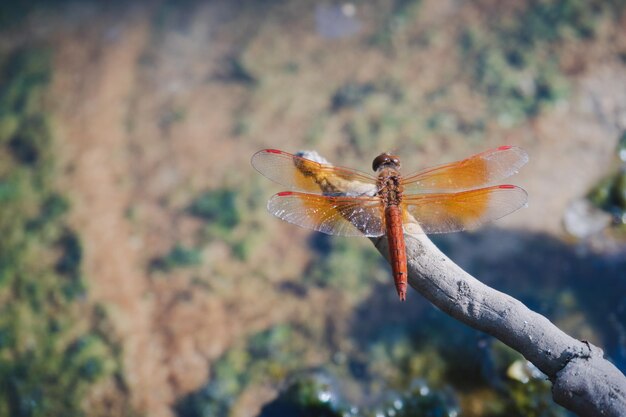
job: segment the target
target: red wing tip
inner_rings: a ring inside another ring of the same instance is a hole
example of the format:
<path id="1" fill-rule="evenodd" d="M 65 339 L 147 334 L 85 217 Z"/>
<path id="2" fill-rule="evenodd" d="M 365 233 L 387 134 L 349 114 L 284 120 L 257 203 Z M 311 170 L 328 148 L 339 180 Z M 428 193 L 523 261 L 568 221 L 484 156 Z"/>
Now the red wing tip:
<path id="1" fill-rule="evenodd" d="M 513 146 L 511 145 L 503 145 L 505 146 L 501 146 L 496 149 L 500 150 L 507 150 L 513 148 Z"/>
<path id="2" fill-rule="evenodd" d="M 285 191 L 277 193 L 277 196 L 288 196 L 293 194 L 293 192 L 289 191 Z"/>
<path id="3" fill-rule="evenodd" d="M 510 185 L 507 184 L 503 185 L 499 185 L 498 188 L 503 189 L 511 189 L 518 188 L 514 185 Z"/>
<path id="4" fill-rule="evenodd" d="M 275 149 L 265 149 L 264 152 L 278 154 L 282 153 L 282 151 Z"/>

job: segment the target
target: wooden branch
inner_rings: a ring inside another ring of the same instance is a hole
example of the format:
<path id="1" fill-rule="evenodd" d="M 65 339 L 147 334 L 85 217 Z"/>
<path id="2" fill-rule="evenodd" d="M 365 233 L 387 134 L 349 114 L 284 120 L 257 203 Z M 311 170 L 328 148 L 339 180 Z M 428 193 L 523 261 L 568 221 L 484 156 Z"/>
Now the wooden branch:
<path id="1" fill-rule="evenodd" d="M 581 416 L 596 416 L 611 417 L 626 416 L 626 378 L 612 363 L 605 359 L 601 349 L 587 342 L 574 339 L 559 329 L 545 317 L 529 309 L 519 301 L 482 283 L 463 270 L 438 249 L 425 234 L 405 234 L 406 242 L 410 285 L 439 309 L 469 326 L 493 336 L 520 353 L 546 375 L 553 384 L 552 392 L 554 401 Z M 389 261 L 389 253 L 386 238 L 372 238 L 373 242 L 382 255 Z"/>
<path id="2" fill-rule="evenodd" d="M 626 378 L 612 363 L 605 359 L 601 349 L 587 342 L 574 339 L 560 330 L 545 317 L 529 309 L 518 300 L 487 286 L 460 268 L 438 249 L 416 223 L 405 224 L 405 234 L 410 285 L 439 309 L 469 326 L 493 336 L 520 353 L 546 375 L 553 384 L 552 392 L 554 401 L 583 417 L 626 417 Z M 389 252 L 386 238 L 370 238 L 378 250 L 389 262 Z M 325 177 L 319 181 L 322 192 L 342 189 L 342 183 L 332 183 L 332 178 Z M 300 152 L 303 157 L 322 163 L 329 163 L 315 152 Z"/>

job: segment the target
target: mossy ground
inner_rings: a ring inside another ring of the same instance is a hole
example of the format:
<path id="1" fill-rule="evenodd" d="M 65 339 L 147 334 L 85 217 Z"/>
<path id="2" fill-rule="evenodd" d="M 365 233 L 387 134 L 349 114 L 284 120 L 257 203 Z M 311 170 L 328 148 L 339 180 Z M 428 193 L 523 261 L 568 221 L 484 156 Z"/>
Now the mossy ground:
<path id="1" fill-rule="evenodd" d="M 66 215 L 71 206 L 68 200 L 57 188 L 53 122 L 43 102 L 43 95 L 51 79 L 51 50 L 45 47 L 28 46 L 0 56 L 0 167 L 0 277 L 0 297 L 3 301 L 0 310 L 0 415 L 17 416 L 84 415 L 82 404 L 95 384 L 122 372 L 114 343 L 103 330 L 108 320 L 103 310 L 97 310 L 86 302 L 86 280 L 82 273 L 82 246 L 80 236 L 66 223 Z"/>
<path id="2" fill-rule="evenodd" d="M 278 190 L 248 168 L 248 157 L 261 147 L 313 148 L 345 166 L 369 166 L 369 158 L 384 149 L 399 152 L 409 169 L 430 165 L 426 158 L 449 160 L 507 141 L 541 149 L 541 144 L 562 141 L 563 124 L 552 137 L 540 125 L 576 98 L 576 76 L 592 66 L 590 53 L 608 60 L 624 53 L 606 39 L 619 36 L 617 19 L 625 3 L 574 0 L 532 1 L 511 7 L 483 0 L 449 8 L 444 1 L 381 1 L 356 5 L 363 30 L 356 36 L 331 41 L 315 34 L 313 4 L 307 1 L 244 3 L 161 2 L 129 12 L 123 7 L 80 9 L 86 23 L 59 30 L 59 72 L 53 75 L 50 60 L 58 50 L 26 50 L 2 57 L 3 76 L 0 118 L 0 232 L 0 295 L 7 301 L 0 310 L 0 371 L 8 385 L 0 414 L 25 415 L 99 413 L 80 406 L 98 384 L 114 381 L 119 399 L 148 398 L 154 410 L 182 415 L 243 416 L 269 403 L 285 379 L 304 370 L 322 368 L 346 390 L 346 405 L 362 404 L 362 413 L 398 414 L 393 401 L 412 397 L 414 414 L 460 410 L 466 416 L 563 415 L 549 400 L 549 386 L 538 376 L 525 383 L 506 374 L 521 359 L 502 346 L 444 318 L 410 293 L 411 301 L 400 307 L 385 266 L 366 240 L 326 239 L 273 221 L 264 210 L 266 199 Z M 569 248 L 546 249 L 544 235 L 528 238 L 512 256 L 489 263 L 506 238 L 474 250 L 489 238 L 481 234 L 438 240 L 442 247 L 463 243 L 458 257 L 474 255 L 464 266 L 572 329 L 610 343 L 611 338 L 590 323 L 583 292 L 567 288 L 570 265 L 604 264 L 601 257 L 579 261 Z M 297 381 L 284 391 L 289 401 L 319 396 L 315 385 Z M 52 78 L 57 84 L 56 115 L 41 104 Z M 119 342 L 113 340 L 128 321 L 140 323 Z M 559 197 L 549 185 L 547 194 L 534 199 L 539 206 Z M 493 276 L 510 276 L 504 265 L 525 272 L 504 283 Z M 523 283 L 535 276 L 545 290 L 538 294 Z M 540 253 L 552 256 L 547 274 L 542 274 Z M 54 123 L 66 123 L 62 138 L 54 138 Z M 89 296 L 106 298 L 108 304 L 93 308 Z M 121 259 L 133 264 L 130 268 L 106 269 Z M 142 282 L 138 291 L 124 293 L 129 283 Z M 70 189 L 58 189 L 56 176 L 61 176 Z M 80 163 L 85 153 L 101 164 Z M 91 227 L 110 213 L 105 227 Z M 63 173 L 57 173 L 57 160 L 64 160 Z M 330 414 L 338 410 L 316 403 Z M 618 275 L 608 266 L 607 277 Z"/>

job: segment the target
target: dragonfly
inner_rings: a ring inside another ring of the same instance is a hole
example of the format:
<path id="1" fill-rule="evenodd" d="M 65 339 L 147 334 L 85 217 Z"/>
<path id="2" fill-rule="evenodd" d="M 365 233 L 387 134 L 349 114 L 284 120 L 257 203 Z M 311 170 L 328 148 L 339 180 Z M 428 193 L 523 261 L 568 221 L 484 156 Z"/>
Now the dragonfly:
<path id="1" fill-rule="evenodd" d="M 401 164 L 398 156 L 383 152 L 373 160 L 372 167 L 375 175 L 306 158 L 303 153 L 294 154 L 274 149 L 264 149 L 252 155 L 251 164 L 256 170 L 269 179 L 290 189 L 274 194 L 267 203 L 268 211 L 280 219 L 301 227 L 332 235 L 343 236 L 387 237 L 390 262 L 396 290 L 401 301 L 405 301 L 408 279 L 405 233 L 444 233 L 470 230 L 507 215 L 527 205 L 528 196 L 525 190 L 515 185 L 497 183 L 519 171 L 529 160 L 528 154 L 519 147 L 507 145 L 479 153 L 462 160 L 424 169 L 409 175 L 401 175 L 400 170 Z"/>

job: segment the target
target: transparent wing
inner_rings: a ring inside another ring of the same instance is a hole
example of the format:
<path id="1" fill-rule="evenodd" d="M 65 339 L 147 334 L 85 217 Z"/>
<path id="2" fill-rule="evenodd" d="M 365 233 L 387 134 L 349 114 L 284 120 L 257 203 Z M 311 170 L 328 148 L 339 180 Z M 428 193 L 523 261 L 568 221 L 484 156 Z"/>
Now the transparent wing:
<path id="1" fill-rule="evenodd" d="M 376 191 L 376 179 L 370 175 L 351 169 L 323 164 L 282 151 L 271 149 L 265 149 L 254 154 L 251 160 L 252 166 L 259 172 L 271 180 L 295 190 L 318 194 L 335 195 L 343 194 L 348 195 L 374 195 Z"/>
<path id="2" fill-rule="evenodd" d="M 282 192 L 273 196 L 268 203 L 268 210 L 277 217 L 290 223 L 306 228 L 322 232 L 330 235 L 375 237 L 383 235 L 385 231 L 384 214 L 382 201 L 377 197 L 359 197 L 325 196 L 295 192 Z"/>
<path id="3" fill-rule="evenodd" d="M 463 160 L 426 169 L 409 176 L 403 178 L 402 183 L 405 193 L 420 193 L 460 191 L 487 186 L 517 173 L 521 167 L 527 163 L 529 159 L 528 155 L 523 149 L 513 146 L 502 146 L 472 156 Z"/>
<path id="4" fill-rule="evenodd" d="M 411 214 L 426 234 L 445 233 L 473 229 L 483 224 L 500 218 L 517 210 L 527 204 L 527 192 L 521 188 L 511 185 L 502 185 L 455 193 L 443 194 L 426 194 L 411 196 L 405 196 L 401 204 L 406 213 Z"/>

